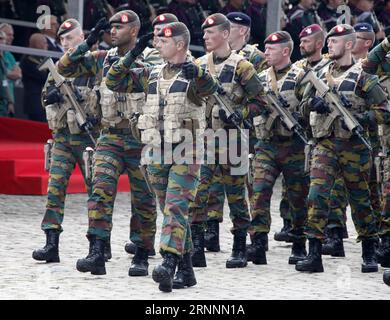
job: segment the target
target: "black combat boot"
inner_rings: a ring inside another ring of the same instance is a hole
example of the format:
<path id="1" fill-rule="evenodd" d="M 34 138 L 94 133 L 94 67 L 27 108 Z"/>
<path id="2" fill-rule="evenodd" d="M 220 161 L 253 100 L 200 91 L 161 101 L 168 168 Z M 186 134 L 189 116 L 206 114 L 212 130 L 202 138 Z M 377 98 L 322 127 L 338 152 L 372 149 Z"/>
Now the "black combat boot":
<path id="1" fill-rule="evenodd" d="M 133 243 L 131 242 L 127 242 L 129 243 L 126 243 L 124 248 L 127 253 L 130 254 L 135 254 L 137 246 Z M 153 248 L 147 252 L 149 257 L 157 255 L 156 254 L 155 249 Z"/>
<path id="2" fill-rule="evenodd" d="M 262 265 L 267 264 L 266 256 L 265 243 L 267 242 L 266 240 L 268 237 L 267 233 L 255 233 L 252 240 L 253 242 L 251 250 L 251 252 L 246 256 L 250 256 L 252 263 L 258 265 Z"/>
<path id="3" fill-rule="evenodd" d="M 191 254 L 186 252 L 180 260 L 178 264 L 178 269 L 173 280 L 173 288 L 176 289 L 181 289 L 185 287 L 190 287 L 196 285 L 197 283 L 194 272 L 192 264 Z"/>
<path id="4" fill-rule="evenodd" d="M 302 260 L 306 259 L 307 254 L 306 247 L 306 239 L 304 238 L 300 238 L 302 239 L 295 239 L 292 245 L 292 250 L 291 255 L 288 262 L 289 264 L 293 264 L 296 265 L 298 261 L 302 261 Z"/>
<path id="5" fill-rule="evenodd" d="M 332 228 L 330 229 L 329 230 L 329 237 L 325 244 L 322 247 L 322 254 L 325 255 L 330 255 L 333 257 L 345 257 L 345 255 L 343 243 L 343 232 L 344 234 L 343 228 Z"/>
<path id="6" fill-rule="evenodd" d="M 90 242 L 91 251 L 86 258 L 81 259 L 77 260 L 76 269 L 81 272 L 90 272 L 94 275 L 102 275 L 106 274 L 105 263 L 104 253 L 104 249 L 106 244 L 104 240 L 100 239 L 96 239 L 96 236 L 92 235 L 88 235 L 88 239 Z"/>
<path id="7" fill-rule="evenodd" d="M 163 253 L 163 261 L 161 265 L 157 265 L 154 269 L 152 275 L 153 280 L 159 284 L 159 290 L 165 292 L 171 292 L 173 285 L 173 278 L 175 273 L 176 267 L 180 259 L 178 255 L 168 252 Z"/>
<path id="8" fill-rule="evenodd" d="M 148 253 L 149 251 L 143 248 L 137 246 L 136 251 L 136 252 L 132 260 L 132 262 L 128 272 L 129 276 L 147 276 L 148 274 L 148 265 L 149 267 L 148 258 Z"/>
<path id="9" fill-rule="evenodd" d="M 110 236 L 109 236 L 105 244 L 104 253 L 104 257 L 106 262 L 112 258 L 111 247 Z"/>
<path id="10" fill-rule="evenodd" d="M 234 240 L 233 244 L 232 253 L 231 255 L 226 262 L 226 268 L 242 268 L 247 266 L 246 251 L 246 232 L 238 231 L 237 230 L 234 234 Z"/>
<path id="11" fill-rule="evenodd" d="M 375 254 L 375 247 L 376 239 L 374 238 L 370 238 L 362 240 L 362 254 L 363 262 L 361 268 L 361 272 L 363 273 L 378 272 L 378 266 Z"/>
<path id="12" fill-rule="evenodd" d="M 253 236 L 251 236 L 251 244 L 247 244 L 246 246 L 247 260 L 248 262 L 253 261 L 255 254 L 256 251 L 253 238 L 255 237 Z M 268 244 L 268 234 L 265 234 L 261 239 L 264 249 L 267 253 L 269 247 Z"/>
<path id="13" fill-rule="evenodd" d="M 59 253 L 59 236 L 61 232 L 61 231 L 53 229 L 48 229 L 50 230 L 45 230 L 46 238 L 46 245 L 41 249 L 34 250 L 32 254 L 33 259 L 40 261 L 46 261 L 47 263 L 56 262 L 60 262 Z"/>
<path id="14" fill-rule="evenodd" d="M 322 245 L 321 240 L 313 238 L 312 238 L 310 239 L 309 240 L 309 255 L 303 260 L 297 262 L 294 268 L 298 271 L 319 272 L 323 272 L 324 271 L 323 267 L 321 254 L 322 250 Z"/>
<path id="15" fill-rule="evenodd" d="M 293 242 L 293 240 L 289 235 L 289 231 L 290 233 L 292 229 L 292 225 L 291 220 L 285 219 L 283 219 L 283 226 L 280 232 L 276 232 L 274 235 L 274 239 L 275 241 L 290 242 L 288 243 Z"/>
<path id="16" fill-rule="evenodd" d="M 386 268 L 390 268 L 390 235 L 386 235 L 381 237 L 381 242 L 377 251 L 376 250 L 376 255 L 378 263 L 380 263 L 382 267 Z"/>
<path id="17" fill-rule="evenodd" d="M 208 251 L 215 252 L 219 252 L 220 250 L 219 237 L 219 221 L 217 220 L 209 220 L 207 223 L 208 227 L 204 237 L 205 239 L 205 246 Z"/>
<path id="18" fill-rule="evenodd" d="M 191 230 L 193 246 L 192 259 L 192 263 L 194 267 L 207 267 L 207 266 L 204 249 L 204 228 L 202 224 L 192 224 L 191 226 Z"/>
<path id="19" fill-rule="evenodd" d="M 390 269 L 386 269 L 384 272 L 383 276 L 383 280 L 386 285 L 390 286 Z"/>

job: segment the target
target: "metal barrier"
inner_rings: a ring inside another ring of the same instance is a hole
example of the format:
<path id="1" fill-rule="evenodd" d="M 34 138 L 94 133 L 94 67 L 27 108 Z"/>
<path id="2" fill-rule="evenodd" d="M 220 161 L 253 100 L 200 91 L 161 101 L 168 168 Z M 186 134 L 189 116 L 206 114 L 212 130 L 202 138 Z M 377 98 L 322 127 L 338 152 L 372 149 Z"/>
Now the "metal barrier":
<path id="1" fill-rule="evenodd" d="M 59 58 L 63 56 L 63 53 L 54 51 L 50 51 L 46 50 L 31 48 L 18 46 L 6 45 L 0 44 L 0 51 L 6 51 L 23 54 L 41 56 L 48 57 Z"/>

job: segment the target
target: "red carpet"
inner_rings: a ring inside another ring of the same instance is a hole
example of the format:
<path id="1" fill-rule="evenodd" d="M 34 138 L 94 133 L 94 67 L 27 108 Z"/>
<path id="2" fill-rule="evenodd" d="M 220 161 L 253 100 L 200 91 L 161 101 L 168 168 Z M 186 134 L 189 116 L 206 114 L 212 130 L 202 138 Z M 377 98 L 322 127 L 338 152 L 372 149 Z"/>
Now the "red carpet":
<path id="1" fill-rule="evenodd" d="M 51 133 L 46 123 L 24 120 L 0 117 L 0 194 L 25 195 L 47 195 L 48 173 L 44 171 L 44 145 L 47 140 L 51 138 Z M 79 167 L 77 166 L 70 179 L 67 191 L 69 193 L 85 193 L 86 191 L 83 178 Z M 119 181 L 118 191 L 125 192 L 129 191 L 129 185 L 127 176 L 122 175 Z"/>

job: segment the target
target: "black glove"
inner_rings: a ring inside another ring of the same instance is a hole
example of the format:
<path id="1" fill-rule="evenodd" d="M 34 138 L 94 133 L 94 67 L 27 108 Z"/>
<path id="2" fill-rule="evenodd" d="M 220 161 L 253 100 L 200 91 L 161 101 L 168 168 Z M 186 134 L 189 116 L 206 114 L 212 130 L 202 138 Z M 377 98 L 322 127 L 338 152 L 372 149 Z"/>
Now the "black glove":
<path id="1" fill-rule="evenodd" d="M 86 40 L 87 45 L 90 47 L 92 47 L 99 39 L 100 32 L 104 30 L 109 30 L 111 27 L 109 23 L 105 17 L 104 17 L 100 19 L 92 30 L 91 30 L 89 35 L 87 39 Z"/>
<path id="2" fill-rule="evenodd" d="M 228 117 L 225 110 L 224 109 L 220 109 L 219 112 L 219 118 L 224 122 L 227 124 L 233 124 L 238 125 L 242 122 L 243 118 L 242 112 L 240 110 L 236 110 Z"/>
<path id="3" fill-rule="evenodd" d="M 59 103 L 63 101 L 63 100 L 62 96 L 60 92 L 57 88 L 53 88 L 48 94 L 44 102 L 46 106 L 49 105 L 56 103 Z"/>
<path id="4" fill-rule="evenodd" d="M 356 120 L 363 126 L 367 126 L 371 124 L 372 118 L 371 120 L 370 113 L 368 112 L 362 112 L 364 113 L 356 114 L 355 116 Z"/>
<path id="5" fill-rule="evenodd" d="M 182 73 L 185 79 L 186 78 L 188 80 L 192 80 L 198 77 L 199 73 L 199 67 L 193 63 L 191 62 L 185 62 L 182 66 Z"/>
<path id="6" fill-rule="evenodd" d="M 322 114 L 329 113 L 330 111 L 328 105 L 324 99 L 319 97 L 314 97 L 311 101 L 310 110 L 312 111 L 316 111 L 317 113 Z"/>
<path id="7" fill-rule="evenodd" d="M 239 125 L 243 120 L 243 115 L 241 111 L 242 110 L 236 110 L 228 117 L 228 121 L 234 124 Z"/>
<path id="8" fill-rule="evenodd" d="M 139 37 L 139 38 L 135 46 L 131 52 L 132 55 L 134 59 L 137 57 L 144 51 L 148 44 L 151 39 L 153 39 L 154 35 L 152 32 Z"/>

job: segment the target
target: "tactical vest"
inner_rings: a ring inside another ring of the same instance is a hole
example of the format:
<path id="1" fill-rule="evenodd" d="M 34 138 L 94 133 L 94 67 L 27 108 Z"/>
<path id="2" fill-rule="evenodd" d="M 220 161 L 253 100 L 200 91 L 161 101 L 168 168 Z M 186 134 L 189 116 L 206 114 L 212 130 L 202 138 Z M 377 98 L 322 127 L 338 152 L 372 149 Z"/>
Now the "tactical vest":
<path id="1" fill-rule="evenodd" d="M 332 61 L 330 59 L 323 56 L 322 56 L 321 60 L 313 67 L 311 67 L 311 66 L 306 58 L 296 61 L 293 65 L 296 67 L 303 69 L 304 68 L 309 68 L 315 72 L 316 73 L 320 71 L 321 69 L 326 68 L 324 67 Z"/>
<path id="2" fill-rule="evenodd" d="M 299 112 L 298 106 L 300 102 L 297 98 L 295 92 L 297 77 L 302 70 L 295 65 L 291 65 L 289 71 L 282 77 L 278 80 L 276 80 L 276 88 L 273 87 L 272 67 L 269 68 L 260 73 L 259 77 L 266 93 L 270 90 L 272 90 L 283 98 L 288 104 L 288 111 L 292 113 L 295 112 Z M 254 118 L 254 125 L 257 138 L 263 140 L 268 139 L 273 136 L 291 137 L 294 133 L 284 127 L 280 118 L 276 119 L 272 127 L 266 129 L 267 126 L 268 116 L 261 115 Z"/>
<path id="3" fill-rule="evenodd" d="M 219 64 L 213 64 L 213 54 L 209 53 L 202 57 L 198 60 L 201 67 L 207 70 L 213 76 L 217 79 L 219 83 L 226 93 L 230 100 L 231 100 L 235 103 L 235 107 L 238 108 L 243 103 L 244 97 L 244 91 L 241 85 L 236 80 L 236 71 L 238 63 L 243 60 L 242 56 L 236 53 L 232 52 L 226 60 Z M 225 127 L 225 123 L 219 119 L 219 105 L 212 99 L 207 99 L 206 115 L 209 119 L 211 113 L 212 118 L 211 125 L 214 130 L 217 130 Z"/>
<path id="4" fill-rule="evenodd" d="M 117 55 L 117 48 L 113 48 L 108 51 L 104 61 L 103 78 L 100 87 L 100 94 L 101 98 L 100 102 L 102 111 L 102 125 L 109 127 L 115 127 L 125 119 L 130 119 L 133 114 L 137 112 L 141 112 L 141 108 L 145 101 L 145 95 L 144 91 L 128 93 L 121 93 L 112 91 L 108 89 L 105 82 L 107 73 L 110 66 L 108 62 L 110 57 Z"/>
<path id="5" fill-rule="evenodd" d="M 94 89 L 95 81 L 95 77 L 89 77 L 81 76 L 76 78 L 67 78 L 67 80 L 71 82 L 76 92 L 76 98 L 81 106 L 85 111 L 86 115 L 95 118 L 98 122 L 101 117 L 100 107 L 98 103 L 97 93 Z M 76 119 L 76 111 L 71 107 L 66 113 L 64 117 L 60 120 L 58 118 L 61 108 L 70 106 L 63 106 L 57 103 L 56 104 L 45 106 L 49 129 L 56 130 L 67 127 L 72 134 L 77 134 L 81 133 L 81 129 L 80 129 Z"/>
<path id="6" fill-rule="evenodd" d="M 155 66 L 150 75 L 148 81 L 148 93 L 146 102 L 142 109 L 142 113 L 138 120 L 138 127 L 141 131 L 141 141 L 145 144 L 150 144 L 159 145 L 162 140 L 157 138 L 163 133 L 165 142 L 172 143 L 178 143 L 182 141 L 182 129 L 186 129 L 191 130 L 193 136 L 202 134 L 206 126 L 205 115 L 205 103 L 201 106 L 194 104 L 188 97 L 188 92 L 190 85 L 190 81 L 181 76 L 181 71 L 171 79 L 167 80 L 163 78 L 163 69 L 167 64 Z"/>
<path id="7" fill-rule="evenodd" d="M 329 64 L 320 71 L 319 78 L 323 80 L 332 90 L 334 87 L 337 93 L 342 93 L 352 105 L 351 109 L 349 111 L 354 115 L 361 113 L 367 110 L 366 101 L 355 94 L 357 84 L 362 72 L 362 69 L 360 61 L 351 66 L 350 68 L 337 77 L 332 77 L 334 84 L 328 83 L 327 74 L 331 74 L 331 69 L 334 63 Z M 333 131 L 336 138 L 349 139 L 353 134 L 349 131 L 344 129 L 342 125 L 342 119 L 337 118 L 329 130 L 324 127 L 328 114 L 319 114 L 313 111 L 310 114 L 310 124 L 312 128 L 313 137 L 318 138 L 330 136 Z"/>

